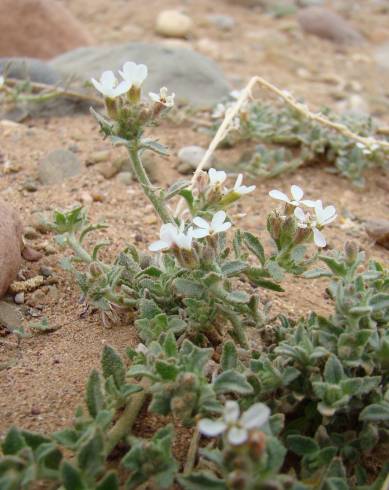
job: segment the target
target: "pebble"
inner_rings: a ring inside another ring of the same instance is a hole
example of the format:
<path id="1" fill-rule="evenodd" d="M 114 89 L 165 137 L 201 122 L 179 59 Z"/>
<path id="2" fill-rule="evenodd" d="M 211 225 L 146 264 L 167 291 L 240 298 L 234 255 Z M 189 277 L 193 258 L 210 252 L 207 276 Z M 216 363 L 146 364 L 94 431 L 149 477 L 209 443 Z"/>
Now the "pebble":
<path id="1" fill-rule="evenodd" d="M 42 265 L 41 267 L 40 265 L 39 272 L 40 274 L 45 277 L 49 277 L 53 275 L 54 273 L 52 268 L 48 266 Z"/>
<path id="2" fill-rule="evenodd" d="M 38 190 L 38 186 L 36 181 L 31 179 L 27 179 L 22 185 L 23 190 L 25 190 L 28 192 L 35 192 Z"/>
<path id="3" fill-rule="evenodd" d="M 125 171 L 127 172 L 120 172 L 118 178 L 121 183 L 125 185 L 131 185 L 133 182 L 133 176 L 131 172 Z"/>
<path id="4" fill-rule="evenodd" d="M 42 257 L 42 253 L 27 245 L 26 244 L 22 250 L 22 255 L 24 259 L 28 261 L 33 262 L 39 261 Z"/>
<path id="5" fill-rule="evenodd" d="M 365 223 L 365 227 L 366 231 L 370 238 L 371 238 L 378 244 L 389 250 L 389 220 L 380 219 L 382 220 L 370 220 Z"/>
<path id="6" fill-rule="evenodd" d="M 104 162 L 108 160 L 110 156 L 110 151 L 108 150 L 99 150 L 101 151 L 96 151 L 90 154 L 85 162 L 86 166 L 91 166 L 98 163 Z"/>
<path id="7" fill-rule="evenodd" d="M 122 159 L 116 159 L 115 161 L 102 163 L 98 165 L 98 171 L 101 175 L 107 179 L 111 179 L 112 178 L 119 173 L 122 168 L 124 164 L 124 160 Z"/>
<path id="8" fill-rule="evenodd" d="M 218 43 L 208 38 L 202 38 L 197 41 L 195 45 L 198 51 L 206 55 L 216 59 L 220 57 L 221 53 Z"/>
<path id="9" fill-rule="evenodd" d="M 177 10 L 165 10 L 160 12 L 157 18 L 155 28 L 156 32 L 161 35 L 165 37 L 171 37 L 184 38 L 188 36 L 192 28 L 192 21 L 190 17 L 183 13 Z"/>
<path id="10" fill-rule="evenodd" d="M 228 15 L 220 14 L 212 14 L 207 16 L 207 18 L 208 22 L 212 24 L 221 30 L 228 31 L 232 30 L 235 27 L 236 23 L 234 18 Z"/>
<path id="11" fill-rule="evenodd" d="M 14 302 L 17 304 L 23 304 L 25 300 L 25 293 L 23 292 L 19 292 L 21 293 L 17 293 L 14 298 Z"/>
<path id="12" fill-rule="evenodd" d="M 61 184 L 65 180 L 80 174 L 81 172 L 81 164 L 79 159 L 76 154 L 66 149 L 59 149 L 52 151 L 48 154 L 39 162 L 38 169 L 38 176 L 41 183 L 48 185 Z"/>
<path id="13" fill-rule="evenodd" d="M 27 298 L 26 304 L 33 307 L 37 307 L 39 305 L 45 304 L 46 302 L 46 293 L 41 289 L 39 289 L 35 291 Z"/>
<path id="14" fill-rule="evenodd" d="M 0 325 L 5 326 L 8 330 L 12 331 L 20 327 L 22 321 L 22 317 L 19 310 L 16 306 L 11 303 L 8 303 L 4 301 L 0 301 Z"/>
<path id="15" fill-rule="evenodd" d="M 298 20 L 302 29 L 306 32 L 315 36 L 326 39 L 339 44 L 360 44 L 363 40 L 362 35 L 350 24 L 344 19 L 336 13 L 323 7 L 312 6 L 302 9 L 298 16 Z"/>
<path id="16" fill-rule="evenodd" d="M 178 156 L 180 163 L 184 164 L 189 167 L 193 170 L 195 170 L 202 159 L 206 153 L 205 149 L 199 146 L 195 145 L 187 146 L 181 148 L 178 153 Z M 212 163 L 212 158 L 210 163 L 209 161 L 203 169 L 209 169 Z"/>
<path id="17" fill-rule="evenodd" d="M 23 231 L 23 234 L 26 239 L 35 239 L 39 237 L 40 236 L 38 232 L 32 227 L 31 226 L 27 226 Z"/>

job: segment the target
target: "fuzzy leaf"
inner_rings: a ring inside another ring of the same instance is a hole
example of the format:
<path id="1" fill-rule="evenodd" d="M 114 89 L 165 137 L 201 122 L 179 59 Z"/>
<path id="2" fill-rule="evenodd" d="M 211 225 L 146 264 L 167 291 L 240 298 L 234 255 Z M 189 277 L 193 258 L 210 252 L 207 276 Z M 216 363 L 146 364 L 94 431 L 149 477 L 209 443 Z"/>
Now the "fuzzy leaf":
<path id="1" fill-rule="evenodd" d="M 299 435 L 289 435 L 287 438 L 288 448 L 296 454 L 301 456 L 314 454 L 318 452 L 320 448 L 316 441 L 312 438 Z"/>
<path id="2" fill-rule="evenodd" d="M 102 387 L 101 377 L 98 371 L 94 369 L 91 373 L 88 380 L 86 388 L 86 402 L 89 413 L 95 419 L 100 410 L 104 409 L 105 405 L 103 392 Z"/>
<path id="3" fill-rule="evenodd" d="M 338 358 L 334 355 L 331 355 L 326 363 L 324 370 L 324 376 L 325 380 L 329 383 L 336 384 L 340 383 L 344 376 L 344 373 L 342 365 Z"/>
<path id="4" fill-rule="evenodd" d="M 217 394 L 229 393 L 248 394 L 252 393 L 253 389 L 246 379 L 244 375 L 237 372 L 233 370 L 227 370 L 222 373 L 215 378 L 213 385 L 214 389 Z"/>
<path id="5" fill-rule="evenodd" d="M 62 479 L 65 490 L 88 490 L 87 486 L 83 483 L 82 478 L 80 471 L 69 462 L 65 460 L 62 465 L 61 470 L 62 475 Z"/>
<path id="6" fill-rule="evenodd" d="M 222 272 L 225 276 L 230 277 L 236 276 L 245 271 L 248 267 L 247 263 L 239 260 L 234 260 L 236 261 L 231 261 L 226 263 L 222 265 L 221 270 L 222 268 Z"/>
<path id="7" fill-rule="evenodd" d="M 383 400 L 382 402 L 370 405 L 365 408 L 362 411 L 359 416 L 359 419 L 363 421 L 378 422 L 385 421 L 389 421 L 389 403 Z"/>
<path id="8" fill-rule="evenodd" d="M 185 297 L 190 297 L 201 298 L 204 293 L 204 288 L 200 284 L 185 278 L 178 278 L 174 281 L 174 285 L 177 291 L 177 293 Z"/>
<path id="9" fill-rule="evenodd" d="M 108 473 L 99 483 L 96 487 L 96 490 L 119 490 L 119 481 L 118 477 L 116 473 L 112 471 L 112 472 Z"/>
<path id="10" fill-rule="evenodd" d="M 181 191 L 190 186 L 191 182 L 187 180 L 180 179 L 172 184 L 166 192 L 164 196 L 166 202 L 172 198 L 181 192 Z"/>
<path id="11" fill-rule="evenodd" d="M 86 474 L 93 476 L 97 475 L 101 472 L 104 462 L 104 443 L 102 435 L 99 430 L 96 430 L 83 445 L 79 449 L 77 455 L 77 459 L 78 465 L 82 471 Z"/>
<path id="12" fill-rule="evenodd" d="M 106 345 L 103 350 L 101 363 L 104 377 L 107 379 L 112 376 L 115 382 L 117 388 L 120 390 L 121 386 L 125 384 L 125 375 L 126 371 L 123 362 L 121 358 L 114 349 L 110 346 Z"/>
<path id="13" fill-rule="evenodd" d="M 219 479 L 211 473 L 207 471 L 192 473 L 187 476 L 179 476 L 178 480 L 181 486 L 186 490 L 227 490 L 227 485 L 223 480 Z"/>
<path id="14" fill-rule="evenodd" d="M 236 347 L 234 342 L 232 341 L 227 341 L 223 346 L 223 348 L 221 360 L 221 367 L 223 371 L 229 370 L 230 369 L 234 369 L 237 367 L 238 357 Z"/>
<path id="15" fill-rule="evenodd" d="M 24 447 L 26 447 L 26 443 L 21 433 L 16 427 L 12 427 L 7 433 L 1 447 L 4 455 L 15 455 Z"/>
<path id="16" fill-rule="evenodd" d="M 265 257 L 264 249 L 260 241 L 257 237 L 252 234 L 248 232 L 244 232 L 242 236 L 243 236 L 243 240 L 246 245 L 249 249 L 259 260 L 262 266 L 264 266 L 266 258 Z"/>
<path id="17" fill-rule="evenodd" d="M 246 292 L 242 291 L 233 291 L 227 295 L 226 298 L 227 301 L 233 303 L 241 303 L 245 304 L 249 302 L 250 301 L 250 297 Z"/>

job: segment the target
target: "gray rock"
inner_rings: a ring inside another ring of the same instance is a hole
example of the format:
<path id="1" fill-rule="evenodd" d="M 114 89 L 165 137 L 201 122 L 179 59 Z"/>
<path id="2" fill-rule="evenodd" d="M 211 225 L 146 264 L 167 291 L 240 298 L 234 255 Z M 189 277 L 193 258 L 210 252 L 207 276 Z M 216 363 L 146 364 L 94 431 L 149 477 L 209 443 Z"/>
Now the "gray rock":
<path id="1" fill-rule="evenodd" d="M 298 16 L 298 20 L 302 29 L 306 32 L 339 44 L 359 44 L 363 42 L 363 36 L 357 31 L 343 18 L 334 12 L 325 8 L 312 6 L 302 9 Z"/>
<path id="2" fill-rule="evenodd" d="M 157 92 L 163 86 L 176 93 L 176 99 L 180 102 L 186 102 L 198 107 L 206 107 L 213 105 L 230 92 L 231 88 L 223 74 L 216 64 L 209 59 L 190 49 L 142 43 L 130 43 L 117 45 L 81 48 L 71 51 L 53 59 L 50 64 L 55 69 L 67 76 L 74 75 L 84 82 L 93 77 L 99 77 L 104 70 L 118 70 L 125 62 L 130 60 L 148 65 L 149 75 L 144 85 L 144 92 L 152 91 Z"/>
<path id="3" fill-rule="evenodd" d="M 188 167 L 190 167 L 195 170 L 202 159 L 206 153 L 205 149 L 201 147 L 196 145 L 186 146 L 181 148 L 178 153 L 178 157 L 181 164 L 185 164 Z M 204 168 L 209 168 L 210 166 L 209 164 Z"/>
<path id="4" fill-rule="evenodd" d="M 80 174 L 81 170 L 81 164 L 77 156 L 69 150 L 59 149 L 51 152 L 44 158 L 40 162 L 38 168 L 38 178 L 42 184 L 58 184 L 69 178 Z"/>
<path id="5" fill-rule="evenodd" d="M 366 231 L 370 238 L 371 238 L 378 244 L 389 250 L 389 220 L 380 219 L 382 220 L 370 220 L 365 223 L 365 227 Z"/>
<path id="6" fill-rule="evenodd" d="M 234 28 L 236 24 L 235 19 L 232 17 L 228 15 L 220 14 L 212 14 L 207 16 L 207 20 L 212 24 L 222 30 L 228 31 Z"/>
<path id="7" fill-rule="evenodd" d="M 389 43 L 385 43 L 377 47 L 373 55 L 378 66 L 384 69 L 385 69 L 389 70 Z"/>
<path id="8" fill-rule="evenodd" d="M 22 80 L 28 79 L 33 82 L 47 84 L 51 85 L 56 84 L 61 80 L 61 77 L 57 71 L 51 66 L 49 64 L 37 59 L 31 58 L 24 58 L 12 57 L 10 58 L 0 58 L 0 74 L 4 72 L 5 68 L 8 67 L 7 72 L 8 76 L 14 78 Z"/>
<path id="9" fill-rule="evenodd" d="M 12 331 L 20 327 L 22 321 L 22 317 L 18 309 L 15 305 L 8 303 L 4 301 L 0 301 L 0 325 L 5 327 L 9 330 Z"/>

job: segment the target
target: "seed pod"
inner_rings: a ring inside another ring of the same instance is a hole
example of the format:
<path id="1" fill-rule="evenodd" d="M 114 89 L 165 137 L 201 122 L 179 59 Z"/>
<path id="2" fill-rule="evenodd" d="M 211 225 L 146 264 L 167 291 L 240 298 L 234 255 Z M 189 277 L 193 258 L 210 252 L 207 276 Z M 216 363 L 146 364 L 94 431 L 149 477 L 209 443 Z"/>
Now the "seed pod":
<path id="1" fill-rule="evenodd" d="M 348 265 L 352 265 L 355 261 L 358 255 L 359 250 L 358 247 L 357 243 L 353 241 L 347 241 L 344 248 L 345 251 L 346 261 Z"/>

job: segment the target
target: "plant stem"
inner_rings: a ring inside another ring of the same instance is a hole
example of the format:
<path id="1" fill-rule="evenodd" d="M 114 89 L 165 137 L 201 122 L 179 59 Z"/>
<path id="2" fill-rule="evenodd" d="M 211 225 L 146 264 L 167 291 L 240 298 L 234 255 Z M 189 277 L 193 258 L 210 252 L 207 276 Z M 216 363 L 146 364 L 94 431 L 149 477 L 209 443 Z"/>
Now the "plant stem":
<path id="1" fill-rule="evenodd" d="M 233 335 L 242 347 L 247 349 L 249 347 L 244 330 L 243 326 L 238 317 L 235 313 L 230 310 L 219 305 L 220 310 L 222 311 L 224 316 L 228 318 L 233 328 Z"/>
<path id="2" fill-rule="evenodd" d="M 199 429 L 197 424 L 196 426 L 193 433 L 190 445 L 188 450 L 187 457 L 184 468 L 184 475 L 186 475 L 190 474 L 194 467 L 197 453 L 199 438 L 200 440 L 200 434 Z"/>
<path id="3" fill-rule="evenodd" d="M 89 254 L 81 245 L 74 234 L 75 233 L 68 233 L 67 238 L 67 242 L 77 255 L 83 262 L 90 263 L 93 261 L 91 256 Z"/>
<path id="4" fill-rule="evenodd" d="M 163 199 L 158 197 L 155 192 L 139 156 L 139 152 L 137 148 L 129 149 L 129 153 L 132 161 L 133 170 L 145 194 L 153 205 L 155 210 L 161 219 L 163 223 L 174 222 L 173 218 L 163 200 Z"/>
<path id="5" fill-rule="evenodd" d="M 107 438 L 107 444 L 106 446 L 107 454 L 109 454 L 123 437 L 124 437 L 130 432 L 138 414 L 142 407 L 146 396 L 146 391 L 151 381 L 147 378 L 142 378 L 140 384 L 143 388 L 143 391 L 135 394 L 131 397 L 129 402 L 121 415 L 115 424 L 109 432 Z"/>

